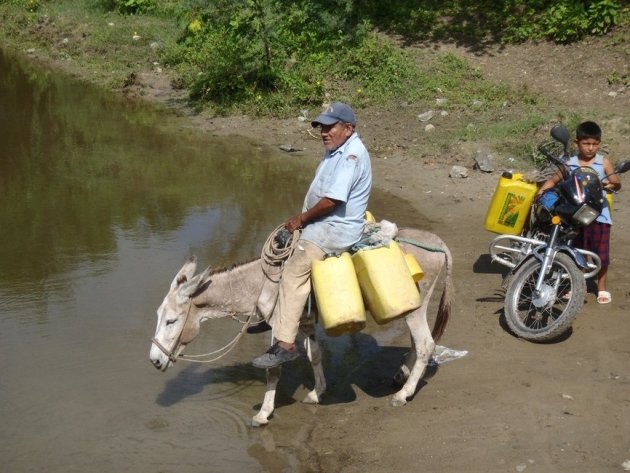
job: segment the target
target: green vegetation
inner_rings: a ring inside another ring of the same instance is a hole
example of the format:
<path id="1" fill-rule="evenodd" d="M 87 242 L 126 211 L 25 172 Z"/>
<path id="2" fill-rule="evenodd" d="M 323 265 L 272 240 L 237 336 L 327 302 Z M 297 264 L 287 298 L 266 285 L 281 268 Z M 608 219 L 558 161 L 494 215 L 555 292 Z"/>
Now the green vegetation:
<path id="1" fill-rule="evenodd" d="M 626 74 L 620 74 L 617 70 L 613 70 L 607 77 L 608 83 L 612 85 L 616 84 L 620 84 L 626 87 L 630 87 L 630 75 Z"/>
<path id="2" fill-rule="evenodd" d="M 603 35 L 617 25 L 630 25 L 630 8 L 620 0 L 538 0 L 527 2 L 512 0 L 401 0 L 385 8 L 379 0 L 186 0 L 0 0 L 1 41 L 26 49 L 45 50 L 50 57 L 67 61 L 69 68 L 79 61 L 91 80 L 117 89 L 134 83 L 137 73 L 158 68 L 167 72 L 176 86 L 188 90 L 193 104 L 219 114 L 242 113 L 263 116 L 287 117 L 303 109 L 315 109 L 330 100 L 345 100 L 361 108 L 401 102 L 431 104 L 438 95 L 447 100 L 449 110 L 467 114 L 495 113 L 508 121 L 488 127 L 485 133 L 498 135 L 542 124 L 551 118 L 535 108 L 538 99 L 528 92 L 490 83 L 461 58 L 452 54 L 424 53 L 412 45 L 437 40 L 482 49 L 492 44 L 530 40 L 576 41 L 588 35 Z M 607 78 L 611 84 L 630 84 L 630 78 L 612 70 Z M 453 131 L 449 139 L 467 140 L 475 130 L 464 128 Z M 512 117 L 506 108 L 516 103 L 522 107 L 520 115 Z"/>
<path id="3" fill-rule="evenodd" d="M 549 40 L 561 43 L 575 41 L 590 35 L 600 35 L 606 33 L 629 14 L 622 9 L 623 2 L 615 0 L 537 0 L 525 2 L 518 0 L 465 0 L 449 1 L 427 0 L 402 0 L 396 3 L 396 8 L 383 9 L 380 0 L 364 0 L 363 10 L 379 28 L 419 40 L 429 40 L 455 41 L 468 44 L 472 41 L 519 42 L 527 40 Z"/>

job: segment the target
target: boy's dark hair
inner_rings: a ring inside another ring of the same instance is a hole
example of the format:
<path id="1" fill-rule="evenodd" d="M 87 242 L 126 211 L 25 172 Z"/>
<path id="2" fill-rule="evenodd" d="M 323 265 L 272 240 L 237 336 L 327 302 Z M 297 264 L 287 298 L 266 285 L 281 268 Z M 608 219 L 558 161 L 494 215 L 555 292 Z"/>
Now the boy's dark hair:
<path id="1" fill-rule="evenodd" d="M 602 132 L 600 127 L 594 122 L 590 121 L 586 121 L 579 124 L 576 129 L 576 140 L 595 139 L 601 141 Z"/>

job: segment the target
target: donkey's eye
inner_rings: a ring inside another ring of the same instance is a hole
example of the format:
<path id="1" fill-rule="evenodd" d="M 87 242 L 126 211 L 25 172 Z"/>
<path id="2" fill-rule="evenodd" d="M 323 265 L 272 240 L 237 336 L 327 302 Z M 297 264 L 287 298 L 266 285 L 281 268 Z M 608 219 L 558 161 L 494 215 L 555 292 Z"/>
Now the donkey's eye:
<path id="1" fill-rule="evenodd" d="M 169 326 L 173 324 L 178 320 L 176 319 L 167 319 L 166 322 L 166 326 Z"/>

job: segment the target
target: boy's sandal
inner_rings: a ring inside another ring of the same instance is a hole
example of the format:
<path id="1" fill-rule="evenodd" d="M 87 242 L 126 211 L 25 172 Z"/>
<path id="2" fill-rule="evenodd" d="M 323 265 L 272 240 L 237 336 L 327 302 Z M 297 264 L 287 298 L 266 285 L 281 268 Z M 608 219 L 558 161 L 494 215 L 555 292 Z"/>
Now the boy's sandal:
<path id="1" fill-rule="evenodd" d="M 597 298 L 597 302 L 600 304 L 607 304 L 611 302 L 612 300 L 611 293 L 607 291 L 599 291 L 598 294 Z"/>

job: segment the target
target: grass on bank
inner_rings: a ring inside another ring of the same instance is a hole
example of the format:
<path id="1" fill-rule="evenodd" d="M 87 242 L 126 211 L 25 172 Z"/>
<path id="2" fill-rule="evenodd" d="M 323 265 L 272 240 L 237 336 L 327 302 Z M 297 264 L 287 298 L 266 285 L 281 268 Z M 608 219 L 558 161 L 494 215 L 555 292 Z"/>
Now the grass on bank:
<path id="1" fill-rule="evenodd" d="M 524 136 L 546 133 L 550 121 L 560 118 L 534 95 L 526 91 L 492 83 L 460 57 L 452 53 L 440 54 L 402 45 L 376 30 L 372 24 L 378 21 L 394 30 L 403 26 L 398 17 L 380 18 L 376 15 L 360 23 L 350 13 L 332 17 L 307 9 L 284 12 L 255 9 L 272 5 L 264 0 L 202 2 L 198 0 L 175 1 L 129 0 L 0 0 L 0 35 L 2 43 L 23 52 L 33 50 L 35 55 L 63 62 L 69 71 L 105 87 L 118 89 L 132 83 L 139 72 L 163 70 L 176 86 L 190 91 L 192 102 L 200 110 L 213 114 L 245 113 L 256 116 L 286 117 L 299 115 L 301 110 L 317 111 L 325 101 L 345 100 L 359 108 L 384 106 L 404 102 L 422 108 L 433 108 L 436 96 L 446 100 L 442 108 L 458 118 L 457 122 L 432 135 L 426 145 L 439 150 L 459 141 L 485 140 L 509 155 L 525 157 L 531 153 L 529 147 L 521 145 Z M 330 0 L 339 7 L 348 9 L 352 1 Z M 329 28 L 323 40 L 315 28 Z M 627 80 L 611 71 L 610 80 Z M 303 0 L 302 5 L 317 4 L 312 0 Z M 448 4 L 464 5 L 465 0 Z"/>
<path id="2" fill-rule="evenodd" d="M 90 0 L 83 2 L 72 0 L 49 1 L 19 0 L 0 0 L 0 36 L 4 45 L 45 60 L 60 61 L 66 71 L 104 87 L 116 89 L 122 88 L 137 72 L 159 67 L 164 46 L 177 40 L 178 29 L 170 19 L 145 15 L 125 15 L 112 11 L 105 11 L 97 1 Z M 33 9 L 26 8 L 23 3 L 38 5 Z"/>

